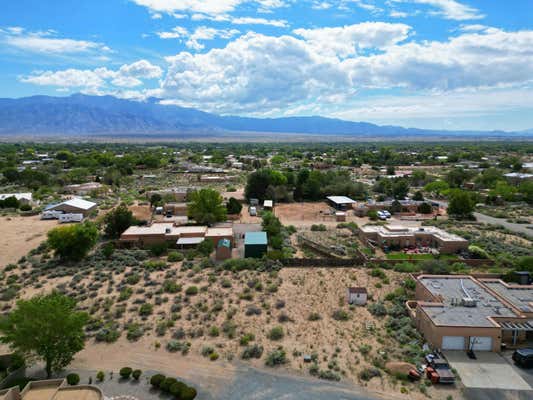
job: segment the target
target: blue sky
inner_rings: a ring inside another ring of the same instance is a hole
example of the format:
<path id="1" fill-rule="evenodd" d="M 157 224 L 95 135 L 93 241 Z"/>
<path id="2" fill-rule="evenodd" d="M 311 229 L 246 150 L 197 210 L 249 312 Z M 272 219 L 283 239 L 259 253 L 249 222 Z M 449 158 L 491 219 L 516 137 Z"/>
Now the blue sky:
<path id="1" fill-rule="evenodd" d="M 521 130 L 533 127 L 533 0 L 122 0 L 3 0 L 0 11 L 0 97 L 20 97 L 38 94 L 63 96 L 78 92 L 143 100 L 148 97 L 159 97 L 162 103 L 193 107 L 218 113 L 269 117 L 303 115 L 320 115 L 359 121 L 438 129 L 490 129 Z"/>

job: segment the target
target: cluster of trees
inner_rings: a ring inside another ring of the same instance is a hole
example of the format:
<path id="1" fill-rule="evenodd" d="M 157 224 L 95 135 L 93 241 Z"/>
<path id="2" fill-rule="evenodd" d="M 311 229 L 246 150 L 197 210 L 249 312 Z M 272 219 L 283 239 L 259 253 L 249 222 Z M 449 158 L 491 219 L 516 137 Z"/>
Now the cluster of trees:
<path id="1" fill-rule="evenodd" d="M 315 201 L 320 200 L 329 195 L 344 195 L 349 196 L 355 199 L 365 199 L 367 193 L 366 188 L 363 184 L 352 182 L 348 172 L 342 171 L 330 171 L 324 172 L 303 168 L 296 174 L 291 171 L 279 171 L 271 169 L 260 169 L 249 175 L 245 191 L 245 195 L 247 199 L 255 198 L 261 201 L 268 199 L 278 202 L 303 201 L 304 200 Z"/>
<path id="2" fill-rule="evenodd" d="M 97 226 L 91 222 L 87 221 L 81 224 L 57 227 L 48 232 L 48 245 L 54 250 L 56 255 L 62 259 L 68 261 L 78 261 L 84 258 L 97 242 L 99 234 Z"/>

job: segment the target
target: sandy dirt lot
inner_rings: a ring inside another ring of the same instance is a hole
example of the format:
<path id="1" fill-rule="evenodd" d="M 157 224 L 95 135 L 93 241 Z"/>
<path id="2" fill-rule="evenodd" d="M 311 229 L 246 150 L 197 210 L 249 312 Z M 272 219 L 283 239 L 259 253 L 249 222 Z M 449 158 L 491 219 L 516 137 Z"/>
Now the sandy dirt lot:
<path id="1" fill-rule="evenodd" d="M 150 221 L 152 216 L 152 211 L 149 205 L 140 205 L 136 204 L 129 207 L 128 208 L 132 213 L 134 217 L 138 220 Z"/>
<path id="2" fill-rule="evenodd" d="M 47 232 L 58 225 L 57 220 L 40 220 L 40 216 L 23 217 L 17 216 L 5 217 L 0 218 L 0 267 L 17 261 L 31 250 L 37 247 L 42 241 L 46 240 L 46 236 Z"/>

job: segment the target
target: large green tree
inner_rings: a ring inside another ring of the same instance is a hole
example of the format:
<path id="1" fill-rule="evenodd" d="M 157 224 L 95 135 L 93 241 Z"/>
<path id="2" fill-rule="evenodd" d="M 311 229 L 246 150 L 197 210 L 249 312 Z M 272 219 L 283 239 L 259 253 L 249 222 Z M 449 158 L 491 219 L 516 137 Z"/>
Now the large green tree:
<path id="1" fill-rule="evenodd" d="M 48 232 L 48 243 L 58 256 L 66 260 L 78 261 L 84 258 L 94 246 L 98 239 L 98 230 L 95 224 L 91 222 L 84 222 L 83 224 L 79 224 L 55 228 Z"/>
<path id="2" fill-rule="evenodd" d="M 69 365 L 75 354 L 84 349 L 84 327 L 89 320 L 88 313 L 76 311 L 76 304 L 74 299 L 56 292 L 46 295 L 39 295 L 29 300 L 19 300 L 16 307 L 5 317 L 0 320 L 0 342 L 8 345 L 17 352 L 25 356 L 27 360 L 35 359 L 44 361 L 47 377 L 50 378 L 52 372 L 57 372 Z"/>
<path id="3" fill-rule="evenodd" d="M 197 223 L 204 224 L 211 224 L 217 222 L 225 221 L 227 218 L 227 210 L 223 203 L 223 198 L 216 190 L 210 189 L 201 189 L 201 190 L 190 193 L 190 201 L 188 204 L 188 217 L 194 219 Z"/>
<path id="4" fill-rule="evenodd" d="M 126 204 L 122 203 L 117 207 L 113 210 L 106 214 L 104 218 L 106 236 L 113 238 L 117 238 L 128 228 L 135 222 L 132 212 L 127 208 Z"/>
<path id="5" fill-rule="evenodd" d="M 448 213 L 450 215 L 460 219 L 464 218 L 468 218 L 472 214 L 475 205 L 471 195 L 467 192 L 462 190 L 457 189 L 452 191 L 451 191 L 449 196 Z"/>

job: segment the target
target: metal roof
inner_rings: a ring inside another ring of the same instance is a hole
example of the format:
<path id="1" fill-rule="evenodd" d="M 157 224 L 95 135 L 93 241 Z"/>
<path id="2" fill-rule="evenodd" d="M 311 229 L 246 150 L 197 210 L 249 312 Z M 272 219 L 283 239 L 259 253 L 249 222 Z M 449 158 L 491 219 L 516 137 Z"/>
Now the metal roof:
<path id="1" fill-rule="evenodd" d="M 327 199 L 336 204 L 351 204 L 356 203 L 356 201 L 346 196 L 328 196 Z"/>
<path id="2" fill-rule="evenodd" d="M 266 232 L 246 232 L 245 235 L 245 245 L 267 245 L 268 241 Z"/>
<path id="3" fill-rule="evenodd" d="M 178 245 L 193 245 L 198 244 L 204 241 L 204 237 L 186 237 L 182 238 L 179 238 L 177 242 Z"/>

